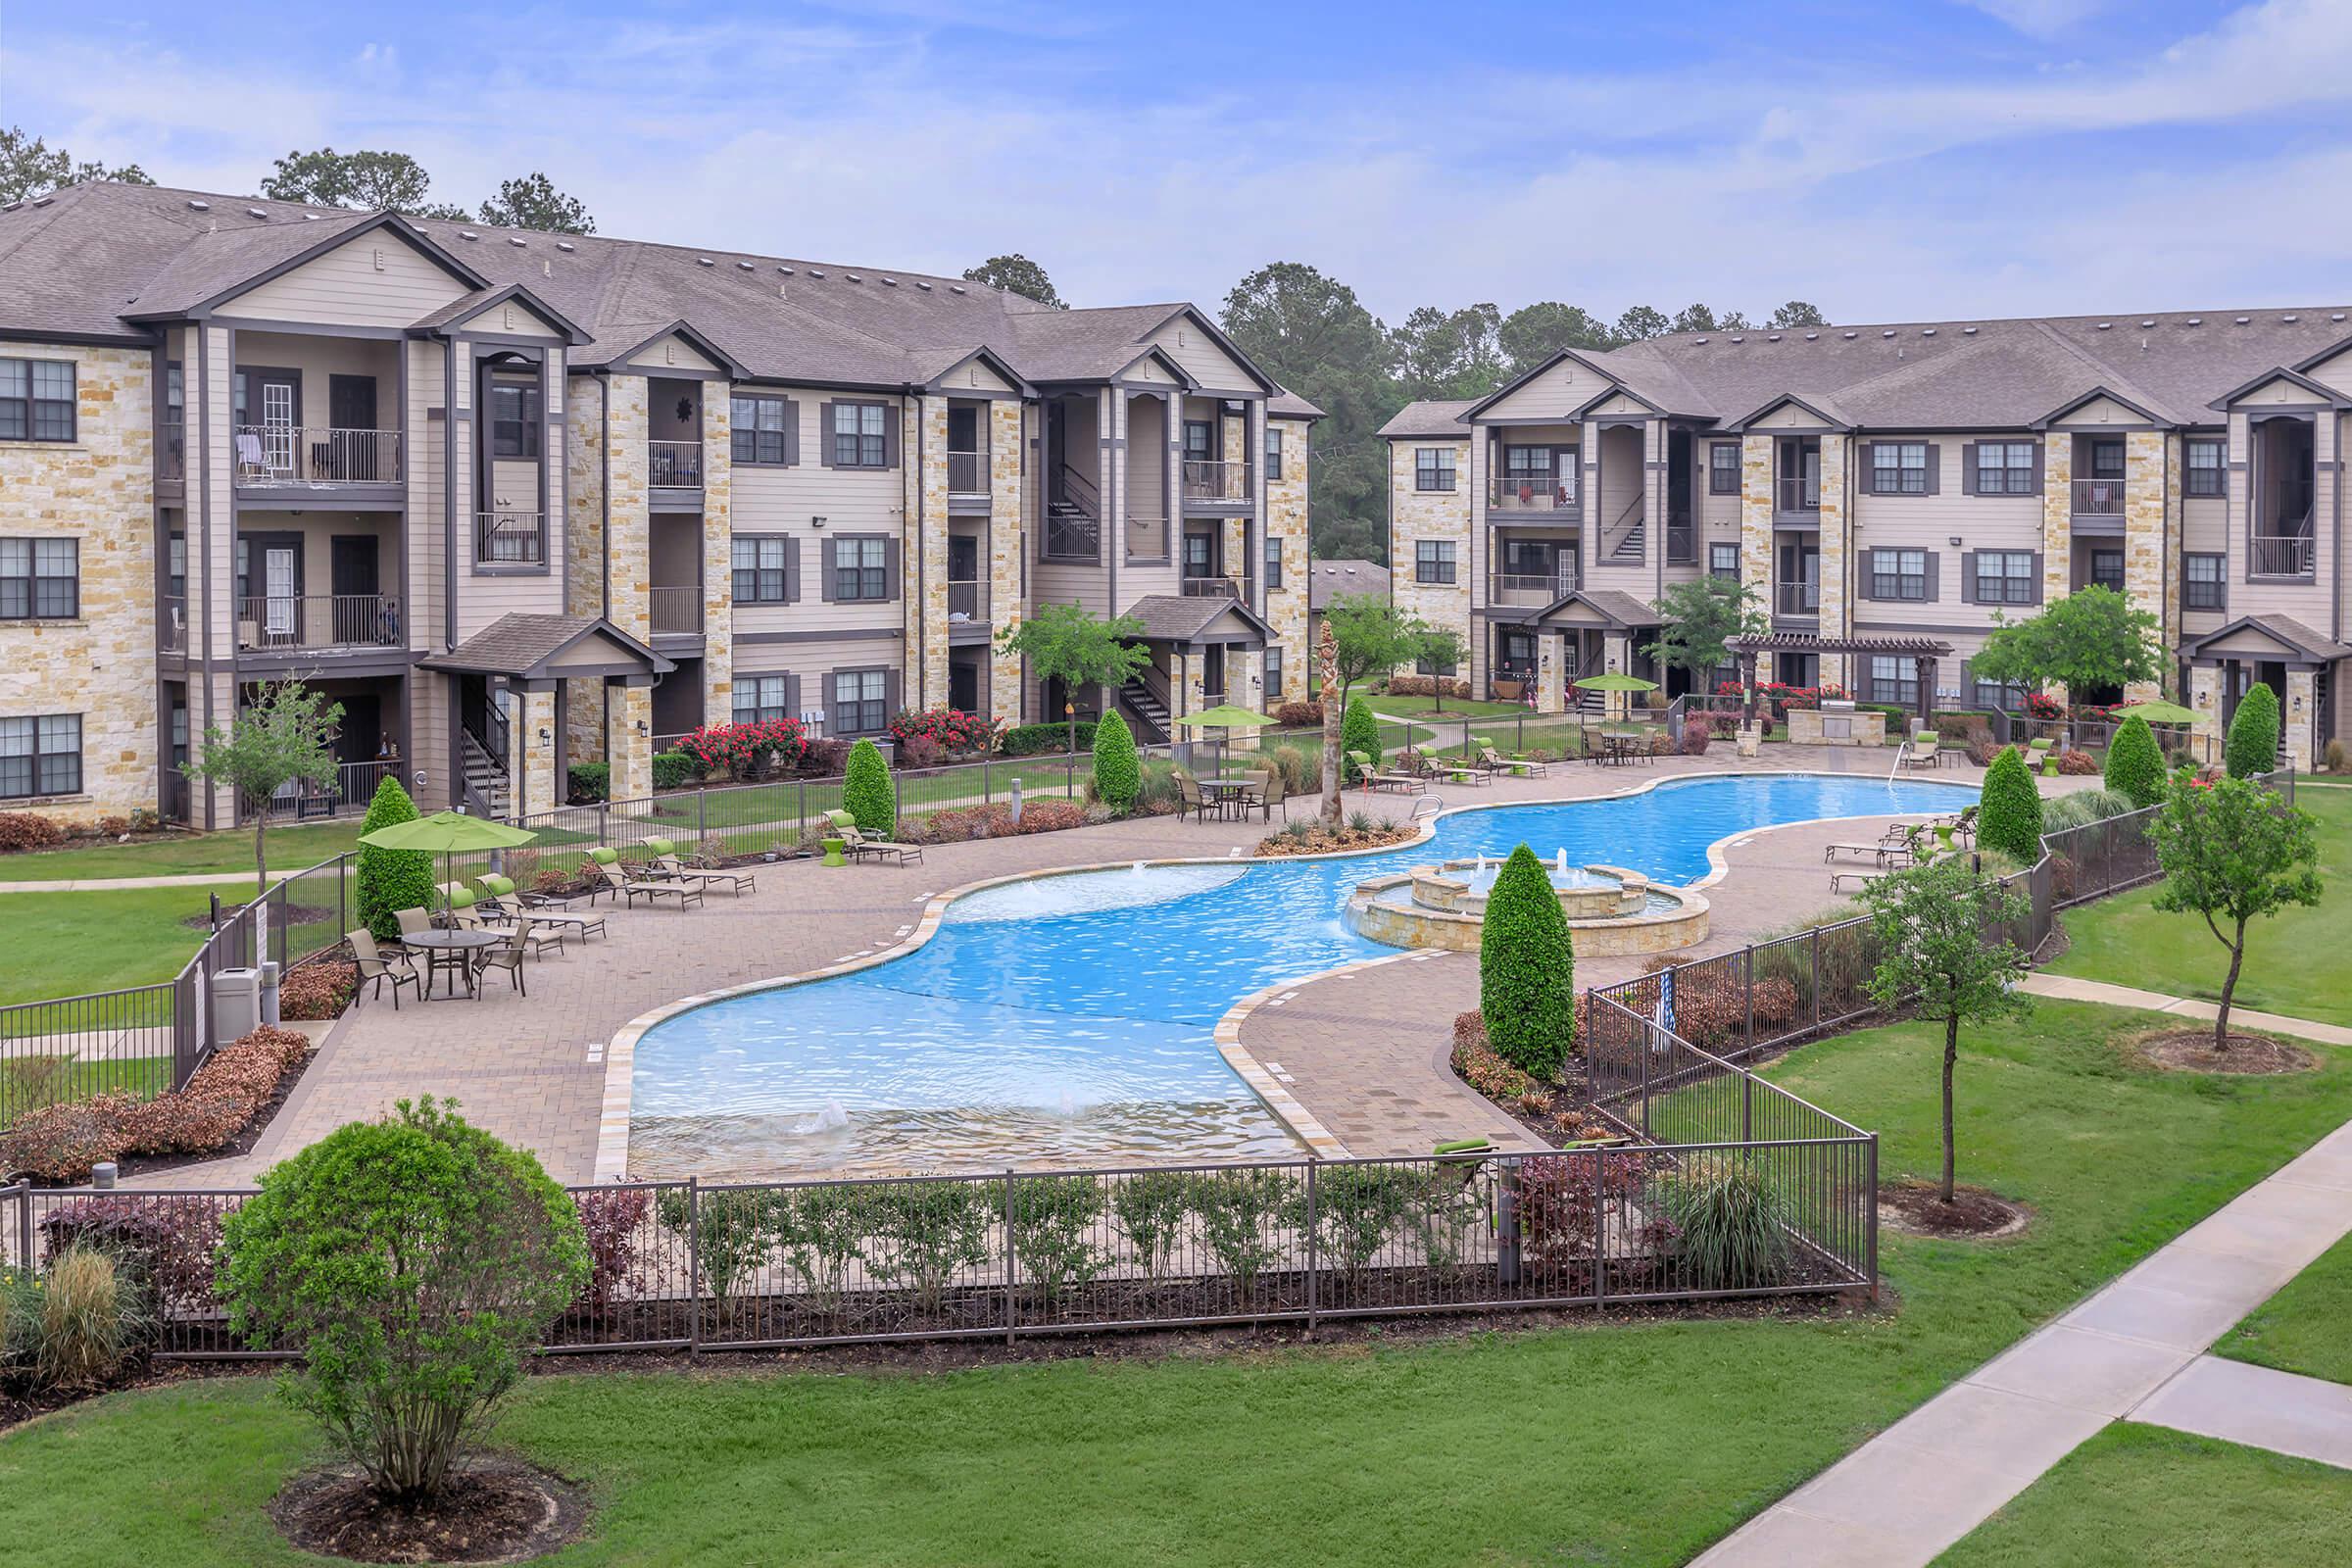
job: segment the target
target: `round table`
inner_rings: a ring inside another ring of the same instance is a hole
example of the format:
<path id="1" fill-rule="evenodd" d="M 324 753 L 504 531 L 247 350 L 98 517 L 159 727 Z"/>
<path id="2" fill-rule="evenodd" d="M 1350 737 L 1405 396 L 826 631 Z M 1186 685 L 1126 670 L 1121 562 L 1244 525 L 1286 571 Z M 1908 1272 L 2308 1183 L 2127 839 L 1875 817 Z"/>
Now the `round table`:
<path id="1" fill-rule="evenodd" d="M 433 976 L 445 968 L 464 976 L 468 996 L 475 995 L 472 967 L 473 955 L 497 946 L 508 939 L 503 934 L 477 929 L 443 929 L 405 935 L 401 944 L 407 948 L 424 951 L 429 964 L 421 995 L 427 1000 L 433 999 Z M 447 996 L 453 999 L 457 993 L 454 977 Z"/>
<path id="2" fill-rule="evenodd" d="M 1206 779 L 1199 781 L 1203 800 L 1218 808 L 1221 815 L 1230 807 L 1240 802 L 1252 786 L 1252 781 L 1241 779 Z"/>

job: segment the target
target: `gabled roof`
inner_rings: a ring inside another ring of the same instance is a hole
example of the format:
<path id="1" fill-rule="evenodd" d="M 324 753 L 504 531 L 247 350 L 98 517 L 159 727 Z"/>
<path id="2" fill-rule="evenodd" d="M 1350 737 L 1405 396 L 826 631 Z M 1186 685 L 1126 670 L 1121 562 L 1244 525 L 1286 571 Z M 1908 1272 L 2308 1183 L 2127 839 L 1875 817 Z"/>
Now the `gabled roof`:
<path id="1" fill-rule="evenodd" d="M 1365 560 L 1337 559 L 1309 561 L 1309 612 L 1324 612 L 1334 598 L 1371 593 L 1385 595 L 1392 591 L 1391 571 L 1387 565 Z"/>
<path id="2" fill-rule="evenodd" d="M 1528 370 L 1513 378 L 1484 398 L 1473 400 L 1460 417 L 1473 421 L 1494 405 L 1503 400 L 1564 362 L 1572 361 L 1600 376 L 1610 385 L 1600 396 L 1604 397 L 1623 385 L 1611 370 L 1603 368 L 1593 359 L 1576 350 L 1563 348 L 1555 351 Z"/>
<path id="3" fill-rule="evenodd" d="M 211 231 L 194 237 L 163 270 L 151 277 L 124 318 L 135 320 L 197 317 L 354 240 L 374 232 L 388 232 L 471 289 L 487 288 L 489 282 L 397 214 L 383 213 L 269 221 L 252 228 Z"/>
<path id="4" fill-rule="evenodd" d="M 1382 426 L 1377 433 L 1380 437 L 1391 439 L 1469 438 L 1471 431 L 1463 417 L 1481 399 L 1420 400 L 1408 404 Z"/>
<path id="5" fill-rule="evenodd" d="M 2352 656 L 2352 648 L 2294 618 L 2277 614 L 2256 613 L 2243 616 L 2215 631 L 2184 640 L 2181 651 L 2183 657 L 2194 657 L 2205 647 L 2249 629 L 2275 643 L 2287 656 L 2306 662 L 2327 663 Z"/>
<path id="6" fill-rule="evenodd" d="M 1231 612 L 1262 639 L 1279 640 L 1272 627 L 1241 599 L 1203 596 L 1148 595 L 1138 598 L 1125 612 L 1142 622 L 1146 639 L 1190 644 L 1218 619 Z"/>
<path id="7" fill-rule="evenodd" d="M 1828 426 L 1838 429 L 1852 429 L 1855 422 L 1831 399 L 1818 395 L 1808 398 L 1785 392 L 1774 397 L 1758 408 L 1738 419 L 1730 421 L 1723 427 L 1735 431 L 1741 430 L 1786 405 L 1793 405 Z"/>
<path id="8" fill-rule="evenodd" d="M 1294 419 L 1318 420 L 1327 416 L 1326 411 L 1304 398 L 1284 388 L 1277 387 L 1274 395 L 1268 400 L 1267 411 L 1269 417 Z"/>
<path id="9" fill-rule="evenodd" d="M 2240 399 L 2276 380 L 2284 380 L 2312 394 L 2316 400 L 2324 405 L 2337 408 L 2352 406 L 2342 395 L 2295 369 L 2278 365 L 2259 373 L 2209 403 L 2208 407 L 2216 411 L 2226 410 Z"/>
<path id="10" fill-rule="evenodd" d="M 575 363 L 585 365 L 625 365 L 637 355 L 667 336 L 677 336 L 705 356 L 728 370 L 734 379 L 746 379 L 750 373 L 735 357 L 684 319 L 674 319 L 648 329 L 641 322 L 637 327 L 620 329 L 621 335 L 597 344 L 587 355 L 575 356 Z"/>
<path id="11" fill-rule="evenodd" d="M 2066 416 L 2093 401 L 2103 399 L 2117 403 L 2155 424 L 2169 426 L 2174 422 L 2131 397 L 2105 385 L 2096 385 L 2070 398 L 2032 423 L 2034 429 L 2043 429 L 2062 420 Z"/>
<path id="12" fill-rule="evenodd" d="M 1657 612 L 1654 608 L 1632 593 L 1622 589 L 1570 589 L 1528 618 L 1536 620 L 1545 619 L 1569 606 L 1580 604 L 1590 609 L 1613 625 L 1628 628 L 1657 624 Z"/>
<path id="13" fill-rule="evenodd" d="M 419 318 L 414 325 L 416 329 L 438 333 L 451 333 L 485 313 L 510 302 L 518 302 L 561 331 L 575 345 L 592 341 L 592 334 L 537 296 L 525 284 L 515 283 L 497 288 L 485 289 L 461 298 Z"/>
<path id="14" fill-rule="evenodd" d="M 518 679 L 543 679 L 596 672 L 578 667 L 550 668 L 552 661 L 594 637 L 610 641 L 621 657 L 607 673 L 667 673 L 675 668 L 674 662 L 602 617 L 515 612 L 503 616 L 449 652 L 418 661 L 421 667 L 456 672 L 497 674 Z"/>
<path id="15" fill-rule="evenodd" d="M 945 359 L 938 369 L 920 383 L 930 390 L 945 390 L 948 377 L 971 363 L 980 362 L 1024 396 L 1034 392 L 1022 375 L 995 351 L 984 345 L 974 349 L 935 351 L 944 355 Z M 920 363 L 919 351 L 914 358 Z"/>

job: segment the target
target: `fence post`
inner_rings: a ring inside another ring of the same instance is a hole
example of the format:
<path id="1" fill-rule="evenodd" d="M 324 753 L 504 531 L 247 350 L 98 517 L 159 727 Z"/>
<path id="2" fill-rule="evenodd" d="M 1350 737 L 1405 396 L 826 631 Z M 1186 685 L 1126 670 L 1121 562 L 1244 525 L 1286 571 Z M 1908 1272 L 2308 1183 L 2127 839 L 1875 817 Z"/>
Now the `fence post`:
<path id="1" fill-rule="evenodd" d="M 1743 961 L 1744 1023 L 1743 1039 L 1746 1053 L 1752 1054 L 1756 1047 L 1753 1002 L 1753 970 L 1755 946 L 1751 944 L 1742 950 Z"/>
<path id="2" fill-rule="evenodd" d="M 1821 929 L 1817 924 L 1811 929 L 1810 948 L 1810 989 L 1812 993 L 1812 1019 L 1814 1031 L 1818 1032 L 1823 1022 L 1822 982 L 1822 971 L 1820 958 Z"/>
<path id="3" fill-rule="evenodd" d="M 983 777 L 983 805 L 993 805 L 993 762 L 984 759 L 981 764 Z"/>
<path id="4" fill-rule="evenodd" d="M 1305 1284 L 1307 1320 L 1306 1335 L 1310 1340 L 1315 1336 L 1318 1317 L 1319 1296 L 1318 1193 L 1317 1174 L 1321 1160 L 1311 1157 L 1307 1166 L 1305 1208 L 1306 1251 L 1306 1277 Z"/>
<path id="5" fill-rule="evenodd" d="M 1740 1142 L 1753 1143 L 1752 1119 L 1754 1076 L 1742 1069 L 1740 1078 L 1741 1092 L 1741 1129 Z"/>
<path id="6" fill-rule="evenodd" d="M 1863 1199 L 1865 1213 L 1865 1270 L 1872 1297 L 1876 1298 L 1879 1291 L 1879 1222 L 1877 1193 L 1879 1182 L 1879 1137 L 1875 1132 L 1868 1135 L 1865 1152 L 1865 1185 Z"/>
<path id="7" fill-rule="evenodd" d="M 1640 1027 L 1642 1032 L 1637 1040 L 1640 1059 L 1640 1110 L 1642 1131 L 1645 1139 L 1649 1134 L 1649 1093 L 1650 1059 L 1654 1047 L 1654 1033 L 1657 1027 L 1651 1020 L 1641 1020 Z"/>
<path id="8" fill-rule="evenodd" d="M 34 1267 L 34 1245 L 32 1191 L 28 1177 L 20 1180 L 15 1188 L 18 1204 L 19 1254 L 21 1266 L 29 1271 Z"/>
<path id="9" fill-rule="evenodd" d="M 700 1307 L 702 1296 L 699 1251 L 699 1176 L 689 1176 L 687 1186 L 689 1279 L 688 1304 L 689 1308 L 689 1354 L 699 1354 L 702 1340 Z"/>
<path id="10" fill-rule="evenodd" d="M 1014 1245 L 1014 1176 L 1008 1168 L 1004 1175 L 1004 1207 L 1005 1294 L 1004 1299 L 1005 1321 L 1005 1342 L 1008 1348 L 1014 1345 L 1016 1336 L 1015 1276 L 1016 1256 Z"/>
<path id="11" fill-rule="evenodd" d="M 1590 1150 L 1585 1154 L 1592 1163 L 1591 1190 L 1593 1196 L 1592 1297 L 1596 1306 L 1605 1298 L 1606 1234 L 1606 1167 L 1603 1152 L 1598 1150 Z"/>
<path id="12" fill-rule="evenodd" d="M 697 826 L 698 847 L 702 847 L 708 836 L 707 787 L 697 787 Z"/>
<path id="13" fill-rule="evenodd" d="M 808 788 L 807 779 L 803 777 L 797 785 L 796 823 L 799 830 L 805 833 L 808 824 L 807 796 Z"/>

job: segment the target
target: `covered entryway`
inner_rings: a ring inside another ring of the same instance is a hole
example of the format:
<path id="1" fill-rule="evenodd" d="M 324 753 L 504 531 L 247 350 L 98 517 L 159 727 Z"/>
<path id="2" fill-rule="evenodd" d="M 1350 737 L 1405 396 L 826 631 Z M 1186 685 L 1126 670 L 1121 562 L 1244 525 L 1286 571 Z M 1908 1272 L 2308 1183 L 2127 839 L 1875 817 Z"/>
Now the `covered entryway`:
<path id="1" fill-rule="evenodd" d="M 2269 685 L 2278 699 L 2281 721 L 2281 751 L 2299 771 L 2312 768 L 2339 730 L 2338 707 L 2345 699 L 2344 662 L 2352 657 L 2352 648 L 2300 621 L 2284 615 L 2250 614 L 2182 646 L 2187 674 L 2188 706 L 2200 714 L 2195 732 L 2219 745 L 2245 695 L 2257 684 Z"/>

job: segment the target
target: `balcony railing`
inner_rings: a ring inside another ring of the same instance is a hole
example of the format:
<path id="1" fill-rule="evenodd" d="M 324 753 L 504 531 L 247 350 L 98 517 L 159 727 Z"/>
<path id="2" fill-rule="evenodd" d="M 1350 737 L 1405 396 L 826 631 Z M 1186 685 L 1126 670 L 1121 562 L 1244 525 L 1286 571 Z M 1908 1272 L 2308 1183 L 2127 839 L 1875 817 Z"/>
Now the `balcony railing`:
<path id="1" fill-rule="evenodd" d="M 2309 577 L 2314 575 L 2316 563 L 2315 542 L 2310 536 L 2278 536 L 2256 535 L 2249 540 L 2249 574 L 2257 576 L 2289 577 Z"/>
<path id="2" fill-rule="evenodd" d="M 265 652 L 341 647 L 399 646 L 404 636 L 397 599 L 377 594 L 311 596 L 274 595 L 241 598 L 236 601 L 237 644 L 240 652 Z"/>
<path id="3" fill-rule="evenodd" d="M 990 493 L 990 482 L 984 454 L 976 451 L 958 451 L 951 449 L 947 454 L 949 491 L 955 496 L 984 496 Z"/>
<path id="4" fill-rule="evenodd" d="M 698 441 L 650 440 L 648 444 L 648 484 L 658 488 L 700 488 L 704 484 L 702 444 Z"/>
<path id="5" fill-rule="evenodd" d="M 384 777 L 397 776 L 400 764 L 389 760 L 338 763 L 333 780 L 325 784 L 307 779 L 291 781 L 264 800 L 262 813 L 273 818 L 308 819 L 366 812 Z M 239 791 L 236 810 L 240 821 L 250 822 L 256 814 L 254 798 Z"/>
<path id="6" fill-rule="evenodd" d="M 1578 489 L 1573 474 L 1512 473 L 1493 475 L 1490 483 L 1489 506 L 1491 511 L 1559 514 L 1576 513 L 1579 509 Z"/>
<path id="7" fill-rule="evenodd" d="M 704 626 L 704 596 L 699 586 L 655 586 L 648 588 L 650 629 L 656 633 L 700 633 Z"/>
<path id="8" fill-rule="evenodd" d="M 159 648 L 160 652 L 185 654 L 189 647 L 189 637 L 187 602 L 185 596 L 173 595 L 162 599 L 159 615 Z"/>
<path id="9" fill-rule="evenodd" d="M 1579 586 L 1574 572 L 1544 574 L 1505 573 L 1491 574 L 1488 604 L 1497 607 L 1538 608 L 1545 606 Z"/>
<path id="10" fill-rule="evenodd" d="M 1158 516 L 1140 516 L 1131 513 L 1128 518 L 1127 556 L 1130 560 L 1166 561 L 1169 551 L 1166 518 Z"/>
<path id="11" fill-rule="evenodd" d="M 172 419 L 165 422 L 158 436 L 156 478 L 165 481 L 179 481 L 185 478 L 185 428 L 182 420 Z"/>
<path id="12" fill-rule="evenodd" d="M 2121 517 L 2125 514 L 2126 482 L 2122 477 L 2106 476 L 2072 480 L 2072 513 L 2077 517 Z"/>
<path id="13" fill-rule="evenodd" d="M 1669 517 L 1666 531 L 1667 564 L 1695 564 L 1697 560 L 1696 530 L 1692 519 L 1687 515 Z"/>
<path id="14" fill-rule="evenodd" d="M 1250 465 L 1248 461 L 1188 460 L 1182 464 L 1182 492 L 1185 499 L 1193 501 L 1244 503 L 1252 499 Z"/>
<path id="15" fill-rule="evenodd" d="M 1099 559 L 1100 527 L 1095 518 L 1075 512 L 1049 513 L 1045 525 L 1043 546 L 1046 560 L 1094 561 Z"/>
<path id="16" fill-rule="evenodd" d="M 1776 613 L 1787 615 L 1809 616 L 1818 615 L 1820 607 L 1820 589 L 1817 583 L 1785 583 L 1777 585 L 1775 603 Z"/>
<path id="17" fill-rule="evenodd" d="M 1181 586 L 1182 596 L 1232 599 L 1243 597 L 1239 579 L 1225 576 L 1188 576 L 1182 579 Z"/>
<path id="18" fill-rule="evenodd" d="M 402 431 L 264 424 L 237 426 L 234 433 L 235 482 L 244 489 L 363 483 L 396 484 L 402 481 Z"/>
<path id="19" fill-rule="evenodd" d="M 501 511 L 475 514 L 474 552 L 475 564 L 504 565 L 545 565 L 547 559 L 546 520 L 543 513 Z"/>
<path id="20" fill-rule="evenodd" d="M 1782 513 L 1819 512 L 1820 508 L 1820 488 L 1818 475 L 1785 475 L 1779 478 L 1777 508 Z"/>
<path id="21" fill-rule="evenodd" d="M 950 580 L 947 585 L 947 606 L 950 622 L 969 622 L 984 621 L 988 615 L 986 584 L 978 580 Z"/>

